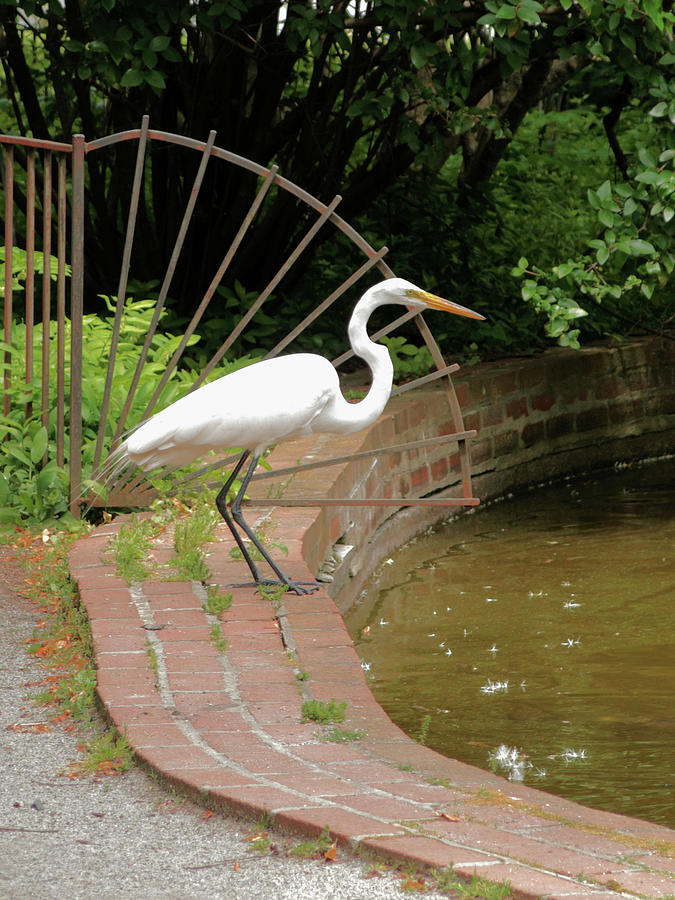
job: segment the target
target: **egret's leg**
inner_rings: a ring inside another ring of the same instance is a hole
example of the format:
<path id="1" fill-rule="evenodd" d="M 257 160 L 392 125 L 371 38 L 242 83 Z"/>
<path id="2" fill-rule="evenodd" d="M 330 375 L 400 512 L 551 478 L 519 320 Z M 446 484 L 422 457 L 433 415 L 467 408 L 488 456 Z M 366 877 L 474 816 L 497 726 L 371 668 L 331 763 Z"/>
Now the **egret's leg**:
<path id="1" fill-rule="evenodd" d="M 244 451 L 235 465 L 230 475 L 218 494 L 215 501 L 218 510 L 227 525 L 241 552 L 244 559 L 247 564 L 256 583 L 258 583 L 262 580 L 257 567 L 251 557 L 240 535 L 235 526 L 227 506 L 227 496 L 230 489 L 244 463 L 250 454 L 249 451 Z M 257 466 L 257 459 L 255 463 Z"/>
<path id="2" fill-rule="evenodd" d="M 232 518 L 245 533 L 275 573 L 280 581 L 276 582 L 258 578 L 249 562 L 249 566 L 257 583 L 268 584 L 284 584 L 291 590 L 298 594 L 310 593 L 318 589 L 319 585 L 315 583 L 301 583 L 292 581 L 277 565 L 245 520 L 240 507 L 249 483 L 258 463 L 259 456 L 254 456 L 242 481 L 240 489 L 231 506 L 230 511 Z M 244 463 L 242 458 L 239 463 Z"/>

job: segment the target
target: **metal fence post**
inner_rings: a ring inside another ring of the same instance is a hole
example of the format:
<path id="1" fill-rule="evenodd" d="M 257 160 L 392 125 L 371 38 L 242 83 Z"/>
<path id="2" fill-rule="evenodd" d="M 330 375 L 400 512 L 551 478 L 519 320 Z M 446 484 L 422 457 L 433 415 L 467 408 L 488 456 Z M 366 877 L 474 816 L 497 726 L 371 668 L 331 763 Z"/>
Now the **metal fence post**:
<path id="1" fill-rule="evenodd" d="M 84 164 L 86 147 L 84 135 L 79 134 L 72 137 L 72 209 L 71 232 L 71 300 L 70 317 L 71 321 L 70 372 L 70 449 L 69 461 L 70 479 L 70 512 L 79 518 L 82 493 L 82 391 L 83 293 L 84 241 Z"/>

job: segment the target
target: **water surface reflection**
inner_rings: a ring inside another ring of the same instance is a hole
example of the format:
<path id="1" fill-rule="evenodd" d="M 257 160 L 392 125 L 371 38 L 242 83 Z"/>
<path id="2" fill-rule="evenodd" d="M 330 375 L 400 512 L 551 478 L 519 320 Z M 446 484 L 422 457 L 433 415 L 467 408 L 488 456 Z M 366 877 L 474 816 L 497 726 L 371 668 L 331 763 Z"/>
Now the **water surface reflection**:
<path id="1" fill-rule="evenodd" d="M 675 655 L 673 648 L 675 584 L 675 460 L 567 481 L 561 485 L 536 490 L 475 513 L 409 543 L 377 573 L 366 593 L 345 619 L 370 676 L 373 693 L 393 719 L 415 738 L 428 717 L 428 745 L 446 754 L 587 804 L 675 826 Z"/>

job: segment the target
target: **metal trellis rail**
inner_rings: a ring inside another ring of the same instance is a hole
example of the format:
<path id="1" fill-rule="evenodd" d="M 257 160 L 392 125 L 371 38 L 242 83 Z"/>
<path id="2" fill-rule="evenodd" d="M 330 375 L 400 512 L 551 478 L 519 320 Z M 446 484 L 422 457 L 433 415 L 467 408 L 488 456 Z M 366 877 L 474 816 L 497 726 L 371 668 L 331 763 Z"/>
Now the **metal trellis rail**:
<path id="1" fill-rule="evenodd" d="M 265 358 L 281 353 L 360 280 L 376 271 L 383 279 L 394 274 L 385 261 L 386 246 L 376 250 L 337 213 L 340 196 L 325 204 L 282 176 L 274 165 L 268 168 L 215 145 L 215 131 L 204 141 L 152 129 L 146 116 L 139 128 L 89 141 L 82 135 L 74 135 L 70 144 L 0 134 L 4 196 L 4 255 L 3 308 L 4 334 L 2 391 L 2 413 L 7 417 L 19 397 L 18 380 L 29 386 L 36 378 L 35 352 L 40 356 L 40 423 L 55 432 L 54 455 L 58 466 L 69 466 L 71 512 L 80 515 L 84 480 L 103 476 L 110 454 L 131 422 L 130 417 L 161 316 L 167 300 L 209 166 L 227 166 L 256 177 L 258 184 L 253 199 L 203 294 L 166 368 L 145 405 L 140 420 L 151 415 L 219 287 L 226 283 L 231 264 L 271 192 L 286 192 L 298 201 L 309 223 L 305 233 L 196 378 L 191 391 L 207 379 L 323 228 L 347 239 L 358 257 L 354 270 L 276 343 Z M 82 472 L 83 303 L 85 255 L 85 195 L 88 157 L 127 141 L 136 144 L 136 158 L 112 326 L 112 333 L 91 471 Z M 120 336 L 124 334 L 124 311 L 149 149 L 154 143 L 167 145 L 173 151 L 199 154 L 199 162 L 156 298 L 154 312 L 131 379 L 118 388 L 117 356 Z M 461 498 L 373 498 L 368 500 L 305 498 L 248 501 L 255 505 L 424 505 L 471 506 L 479 502 L 472 496 L 469 442 L 476 432 L 466 430 L 451 376 L 459 367 L 447 364 L 422 315 L 408 310 L 372 336 L 376 340 L 413 319 L 433 359 L 437 370 L 393 390 L 394 395 L 442 378 L 454 429 L 452 434 L 381 449 L 381 453 L 408 451 L 448 441 L 457 443 L 461 484 Z M 111 507 L 145 502 L 149 493 L 141 478 L 132 476 L 112 484 L 104 503 Z M 17 321 L 25 324 L 24 371 L 18 374 L 11 347 L 16 345 Z M 353 455 L 255 475 L 260 479 L 360 457 Z M 13 271 L 14 258 L 25 253 L 25 270 L 18 279 Z M 337 368 L 354 355 L 348 349 L 332 362 Z M 120 389 L 125 393 L 113 418 L 111 399 L 120 397 Z M 27 403 L 25 418 L 38 413 Z M 37 295 L 41 296 L 41 309 L 36 312 Z M 228 460 L 219 459 L 213 466 L 223 466 Z M 50 461 L 47 450 L 41 464 Z"/>

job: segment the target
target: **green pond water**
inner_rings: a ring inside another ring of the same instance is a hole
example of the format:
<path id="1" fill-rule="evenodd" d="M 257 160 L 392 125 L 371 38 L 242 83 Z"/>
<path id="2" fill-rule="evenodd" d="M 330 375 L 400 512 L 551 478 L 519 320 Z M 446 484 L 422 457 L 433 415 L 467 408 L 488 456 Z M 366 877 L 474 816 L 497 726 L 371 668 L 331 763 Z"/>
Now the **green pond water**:
<path id="1" fill-rule="evenodd" d="M 375 696 L 395 722 L 415 739 L 423 728 L 427 745 L 447 755 L 588 805 L 675 826 L 675 459 L 582 477 L 527 492 L 438 527 L 405 546 L 375 574 L 368 589 L 345 618 Z"/>

